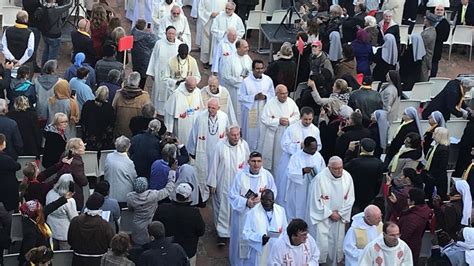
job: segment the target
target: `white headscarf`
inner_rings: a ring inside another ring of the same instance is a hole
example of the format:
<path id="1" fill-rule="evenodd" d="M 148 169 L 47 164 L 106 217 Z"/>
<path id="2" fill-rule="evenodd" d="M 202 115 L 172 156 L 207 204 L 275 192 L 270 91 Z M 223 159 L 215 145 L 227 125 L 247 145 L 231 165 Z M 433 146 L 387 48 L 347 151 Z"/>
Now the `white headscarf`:
<path id="1" fill-rule="evenodd" d="M 398 51 L 396 42 L 395 37 L 391 34 L 385 34 L 384 37 L 384 43 L 382 46 L 382 59 L 387 63 L 391 65 L 395 65 L 398 61 Z"/>
<path id="2" fill-rule="evenodd" d="M 470 265 L 474 265 L 474 228 L 465 227 L 464 229 L 463 227 L 463 235 L 464 241 L 459 241 L 455 244 L 463 248 L 465 252 L 465 259 L 467 264 Z"/>
<path id="3" fill-rule="evenodd" d="M 337 61 L 341 59 L 342 59 L 342 49 L 340 33 L 336 31 L 334 31 L 330 33 L 329 38 L 330 42 L 329 51 L 329 60 L 332 61 Z"/>
<path id="4" fill-rule="evenodd" d="M 455 184 L 456 190 L 462 195 L 463 207 L 463 214 L 461 222 L 461 224 L 466 226 L 470 226 L 470 220 L 472 212 L 472 199 L 470 191 L 470 187 L 466 180 L 459 180 L 455 182 Z M 473 242 L 474 240 L 474 235 L 473 237 Z"/>
<path id="5" fill-rule="evenodd" d="M 435 111 L 431 113 L 431 116 L 433 119 L 437 124 L 440 127 L 446 128 L 446 124 L 444 118 L 444 117 L 440 111 Z"/>
<path id="6" fill-rule="evenodd" d="M 198 182 L 195 169 L 191 166 L 187 164 L 185 164 L 180 166 L 178 170 L 177 179 L 175 184 L 175 188 L 173 192 L 170 196 L 171 200 L 176 200 L 176 189 L 180 183 L 189 183 L 193 186 L 193 190 L 190 196 L 189 200 L 192 202 L 191 205 L 197 205 L 199 202 L 199 191 Z"/>
<path id="7" fill-rule="evenodd" d="M 419 135 L 423 140 L 423 134 L 421 130 L 421 126 L 420 121 L 417 110 L 413 107 L 409 107 L 405 109 L 404 112 L 408 117 L 414 120 L 417 126 Z"/>
<path id="8" fill-rule="evenodd" d="M 413 58 L 415 62 L 421 60 L 426 54 L 426 52 L 423 40 L 420 34 L 419 33 L 415 33 L 410 36 L 410 41 L 412 46 L 413 54 Z"/>
<path id="9" fill-rule="evenodd" d="M 388 138 L 389 124 L 387 116 L 388 112 L 384 110 L 375 110 L 374 114 L 378 127 L 380 141 L 380 145 L 382 149 L 386 148 L 388 142 Z"/>

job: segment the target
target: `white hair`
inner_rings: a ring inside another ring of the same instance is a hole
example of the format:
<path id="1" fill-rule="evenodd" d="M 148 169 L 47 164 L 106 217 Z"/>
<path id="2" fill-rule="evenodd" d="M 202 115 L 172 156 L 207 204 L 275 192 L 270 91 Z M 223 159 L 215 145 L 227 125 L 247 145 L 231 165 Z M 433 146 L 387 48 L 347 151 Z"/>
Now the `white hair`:
<path id="1" fill-rule="evenodd" d="M 0 99 L 0 115 L 5 115 L 8 111 L 8 107 L 7 103 L 5 99 Z"/>
<path id="2" fill-rule="evenodd" d="M 377 23 L 375 18 L 372 16 L 366 16 L 364 17 L 365 23 L 366 25 L 372 27 L 376 26 Z"/>
<path id="3" fill-rule="evenodd" d="M 115 141 L 115 147 L 117 151 L 118 152 L 122 152 L 120 153 L 127 152 L 131 144 L 130 139 L 125 136 L 121 135 L 123 136 L 118 137 Z"/>
<path id="4" fill-rule="evenodd" d="M 329 159 L 328 164 L 329 165 L 331 165 L 338 162 L 343 162 L 343 160 L 338 156 L 333 156 Z"/>

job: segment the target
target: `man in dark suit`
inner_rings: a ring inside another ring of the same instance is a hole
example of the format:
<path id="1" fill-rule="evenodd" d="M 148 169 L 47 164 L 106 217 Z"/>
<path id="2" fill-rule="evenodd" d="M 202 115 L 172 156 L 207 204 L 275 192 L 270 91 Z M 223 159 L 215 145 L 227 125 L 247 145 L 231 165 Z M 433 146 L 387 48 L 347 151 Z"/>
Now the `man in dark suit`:
<path id="1" fill-rule="evenodd" d="M 457 13 L 456 25 L 463 25 L 474 26 L 474 3 L 469 1 L 470 0 L 461 0 L 461 6 L 458 8 Z"/>
<path id="2" fill-rule="evenodd" d="M 432 100 L 428 105 L 422 112 L 422 119 L 428 119 L 429 115 L 434 111 L 440 111 L 443 115 L 444 118 L 447 122 L 450 118 L 451 113 L 457 117 L 467 117 L 471 111 L 464 102 L 464 96 L 474 85 L 474 80 L 465 78 L 460 80 L 456 79 L 449 81 L 443 90 L 435 97 Z"/>

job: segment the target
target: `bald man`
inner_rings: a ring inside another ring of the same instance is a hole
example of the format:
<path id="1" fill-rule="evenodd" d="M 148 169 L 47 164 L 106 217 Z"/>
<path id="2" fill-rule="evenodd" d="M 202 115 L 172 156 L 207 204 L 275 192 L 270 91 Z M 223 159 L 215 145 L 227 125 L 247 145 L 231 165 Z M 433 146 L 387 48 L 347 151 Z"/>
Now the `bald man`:
<path id="1" fill-rule="evenodd" d="M 225 87 L 221 86 L 217 77 L 212 75 L 208 78 L 208 86 L 203 87 L 201 90 L 201 94 L 203 102 L 207 102 L 212 98 L 216 98 L 219 102 L 220 110 L 224 112 L 228 115 L 230 123 L 233 124 L 238 124 L 238 121 L 236 119 L 236 115 L 234 109 L 235 108 L 231 100 L 229 92 Z"/>
<path id="2" fill-rule="evenodd" d="M 188 139 L 195 120 L 197 119 L 202 108 L 202 102 L 200 90 L 197 86 L 197 82 L 195 77 L 189 76 L 182 82 L 165 103 L 164 108 L 164 121 L 168 132 L 173 133 L 180 141 L 185 143 Z"/>
<path id="3" fill-rule="evenodd" d="M 222 62 L 222 58 L 225 57 L 229 57 L 233 56 L 236 52 L 236 46 L 235 44 L 237 40 L 237 33 L 234 27 L 229 27 L 224 38 L 215 46 L 214 47 L 212 66 L 211 70 L 214 74 L 215 76 L 219 71 L 219 67 Z"/>
<path id="4" fill-rule="evenodd" d="M 85 19 L 81 19 L 78 24 L 78 29 L 71 32 L 71 40 L 73 47 L 73 59 L 77 53 L 81 52 L 85 54 L 86 58 L 84 62 L 94 66 L 96 61 L 96 56 L 92 41 L 90 34 L 90 24 L 89 20 Z"/>
<path id="5" fill-rule="evenodd" d="M 226 129 L 229 125 L 229 120 L 227 114 L 220 110 L 219 101 L 215 98 L 211 98 L 207 104 L 207 110 L 202 111 L 194 123 L 186 146 L 191 157 L 196 160 L 195 164 L 201 197 L 204 202 L 209 198 L 209 190 L 207 186 L 207 182 L 208 170 L 212 164 L 212 158 L 214 158 L 215 149 L 219 141 L 226 139 Z"/>
<path id="6" fill-rule="evenodd" d="M 343 245 L 345 257 L 345 266 L 358 266 L 358 260 L 361 255 L 363 250 L 367 244 L 379 236 L 382 232 L 383 227 L 381 210 L 376 205 L 370 205 L 365 208 L 363 212 L 357 214 L 352 217 L 352 224 L 346 234 Z"/>
<path id="7" fill-rule="evenodd" d="M 22 65 L 32 60 L 32 56 L 34 52 L 35 44 L 35 39 L 34 34 L 28 27 L 28 13 L 22 10 L 17 13 L 16 18 L 16 24 L 13 26 L 7 28 L 4 33 L 2 39 L 2 52 L 7 62 L 12 62 L 18 65 Z"/>
<path id="8" fill-rule="evenodd" d="M 288 126 L 296 122 L 300 119 L 300 113 L 298 107 L 294 101 L 294 100 L 288 97 L 288 88 L 284 85 L 281 84 L 276 86 L 275 90 L 276 94 L 275 98 L 270 99 L 264 107 L 260 118 L 262 124 L 260 136 L 262 137 L 258 144 L 258 150 L 262 152 L 264 164 L 264 167 L 275 175 L 278 164 L 282 153 L 281 142 L 282 135 Z"/>

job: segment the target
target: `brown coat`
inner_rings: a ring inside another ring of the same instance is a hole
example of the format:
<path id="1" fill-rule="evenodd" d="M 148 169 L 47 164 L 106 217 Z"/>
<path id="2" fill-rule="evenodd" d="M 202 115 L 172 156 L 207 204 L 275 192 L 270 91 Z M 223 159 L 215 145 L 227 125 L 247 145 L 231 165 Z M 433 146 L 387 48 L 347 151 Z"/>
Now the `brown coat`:
<path id="1" fill-rule="evenodd" d="M 61 176 L 62 174 L 69 173 L 73 176 L 74 186 L 74 194 L 73 198 L 75 199 L 78 212 L 83 210 L 84 202 L 83 187 L 88 184 L 88 180 L 85 174 L 84 169 L 84 163 L 81 156 L 77 154 L 73 156 L 73 159 L 70 165 L 66 164 L 63 164 L 62 168 L 58 171 L 56 179 L 57 181 Z"/>
<path id="2" fill-rule="evenodd" d="M 338 79 L 347 74 L 347 75 L 351 75 L 356 81 L 357 79 L 357 65 L 355 57 L 354 59 L 349 61 L 345 60 L 343 60 L 337 65 L 335 73 L 335 78 Z"/>
<path id="3" fill-rule="evenodd" d="M 141 115 L 141 111 L 142 107 L 150 102 L 150 98 L 149 93 L 140 89 L 132 88 L 125 87 L 125 88 L 118 90 L 113 101 L 112 106 L 114 107 L 116 114 L 116 119 L 114 131 L 114 136 L 117 137 L 123 135 L 129 138 L 132 138 L 132 133 L 129 127 L 130 121 L 133 117 Z"/>

